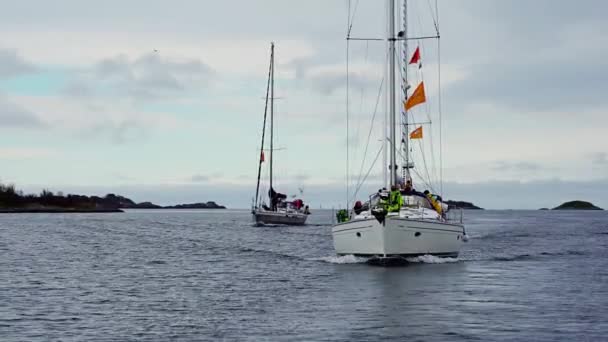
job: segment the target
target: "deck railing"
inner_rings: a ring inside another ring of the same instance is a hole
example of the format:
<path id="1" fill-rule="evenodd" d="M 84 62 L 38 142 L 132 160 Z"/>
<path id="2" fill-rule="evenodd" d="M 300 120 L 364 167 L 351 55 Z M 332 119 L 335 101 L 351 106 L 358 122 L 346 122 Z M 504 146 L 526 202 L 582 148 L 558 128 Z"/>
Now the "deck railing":
<path id="1" fill-rule="evenodd" d="M 445 217 L 446 221 L 455 223 L 459 223 L 462 224 L 463 222 L 463 209 L 459 208 L 451 208 L 445 213 Z"/>

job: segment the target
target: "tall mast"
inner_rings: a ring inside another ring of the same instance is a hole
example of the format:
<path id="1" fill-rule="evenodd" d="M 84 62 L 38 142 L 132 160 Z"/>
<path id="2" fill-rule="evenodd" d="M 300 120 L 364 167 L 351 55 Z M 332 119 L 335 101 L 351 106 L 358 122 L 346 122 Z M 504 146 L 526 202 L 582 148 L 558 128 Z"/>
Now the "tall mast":
<path id="1" fill-rule="evenodd" d="M 270 85 L 271 81 L 272 63 L 272 57 L 271 60 L 268 71 L 267 85 L 265 103 L 264 114 L 262 135 L 260 152 L 258 164 L 258 170 L 256 190 L 255 201 L 254 207 L 258 209 L 258 204 L 260 183 L 262 167 L 263 159 L 262 159 L 264 148 L 265 137 L 266 125 L 268 108 Z M 271 56 L 272 54 L 272 46 L 271 48 Z"/>
<path id="2" fill-rule="evenodd" d="M 409 85 L 408 80 L 408 39 L 407 41 L 408 33 L 407 0 L 403 0 L 403 39 L 403 46 L 404 54 L 403 58 L 404 80 L 403 88 L 404 98 L 407 102 L 408 94 L 408 89 Z M 407 180 L 411 179 L 410 171 L 411 165 L 410 166 L 409 145 L 409 115 L 406 109 L 403 107 L 404 125 L 404 130 L 403 134 L 404 144 L 405 164 L 403 167 L 405 170 L 406 181 Z"/>
<path id="3" fill-rule="evenodd" d="M 389 28 L 388 36 L 389 48 L 389 108 L 389 119 L 390 159 L 389 167 L 390 169 L 390 186 L 396 185 L 396 146 L 395 142 L 396 114 L 396 102 L 395 79 L 395 33 L 395 0 L 389 0 L 388 18 Z"/>
<path id="4" fill-rule="evenodd" d="M 271 73 L 270 78 L 271 82 L 270 91 L 270 173 L 269 171 L 270 177 L 269 181 L 270 185 L 270 193 L 273 193 L 273 159 L 274 161 L 273 154 L 274 150 L 273 145 L 273 141 L 274 131 L 273 127 L 274 115 L 274 42 L 271 42 Z M 270 201 L 272 202 L 272 195 Z"/>

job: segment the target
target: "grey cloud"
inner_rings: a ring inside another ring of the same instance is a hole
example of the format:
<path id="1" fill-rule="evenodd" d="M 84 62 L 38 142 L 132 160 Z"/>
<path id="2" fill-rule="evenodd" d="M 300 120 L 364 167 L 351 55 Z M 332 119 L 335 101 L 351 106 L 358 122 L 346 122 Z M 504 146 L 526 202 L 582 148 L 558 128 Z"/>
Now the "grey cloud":
<path id="1" fill-rule="evenodd" d="M 541 164 L 532 162 L 524 161 L 498 161 L 493 163 L 492 170 L 499 172 L 525 172 L 538 171 L 544 168 Z"/>
<path id="2" fill-rule="evenodd" d="M 604 1 L 588 1 L 582 2 L 541 0 L 535 1 L 482 1 L 466 0 L 455 2 L 445 1 L 441 4 L 444 8 L 442 17 L 443 35 L 442 60 L 446 63 L 463 67 L 468 73 L 467 78 L 453 83 L 445 90 L 446 102 L 463 107 L 469 103 L 482 102 L 496 104 L 517 111 L 569 111 L 608 106 L 608 99 L 604 96 L 605 82 L 608 77 L 608 49 L 605 38 L 601 33 L 608 31 L 608 23 L 605 19 L 608 3 Z"/>
<path id="3" fill-rule="evenodd" d="M 32 64 L 26 61 L 18 54 L 16 50 L 10 49 L 6 49 L 0 48 L 0 79 L 12 77 L 35 72 L 39 69 Z"/>
<path id="4" fill-rule="evenodd" d="M 78 133 L 78 136 L 84 139 L 100 138 L 107 139 L 114 144 L 121 145 L 136 140 L 144 138 L 146 134 L 147 130 L 144 123 L 134 120 L 125 120 L 117 122 L 107 120 L 98 124 L 97 124 Z"/>
<path id="5" fill-rule="evenodd" d="M 327 73 L 314 76 L 309 79 L 311 86 L 317 91 L 325 95 L 333 95 L 338 90 L 346 87 L 346 73 Z M 375 86 L 378 87 L 380 83 L 380 80 L 352 73 L 349 74 L 349 85 L 353 90 L 362 89 L 370 89 Z"/>
<path id="6" fill-rule="evenodd" d="M 104 59 L 99 62 L 96 67 L 98 75 L 102 78 L 109 78 L 115 76 L 123 78 L 132 79 L 134 78 L 131 68 L 131 63 L 126 55 L 120 55 L 113 57 Z"/>
<path id="7" fill-rule="evenodd" d="M 45 123 L 40 120 L 37 115 L 8 101 L 4 99 L 0 96 L 0 127 L 15 127 L 40 128 L 45 126 Z"/>
<path id="8" fill-rule="evenodd" d="M 194 175 L 189 179 L 193 182 L 201 183 L 208 182 L 210 179 L 210 177 L 205 175 L 197 174 L 195 175 Z"/>
<path id="9" fill-rule="evenodd" d="M 178 95 L 183 92 L 205 85 L 212 79 L 215 73 L 211 68 L 199 60 L 194 59 L 174 60 L 163 58 L 159 53 L 149 53 L 133 60 L 123 55 L 105 59 L 99 62 L 95 67 L 95 76 L 86 83 L 82 80 L 75 80 L 74 84 L 94 89 L 98 87 L 105 86 L 117 91 L 121 94 L 126 94 L 137 99 L 151 99 Z"/>
<path id="10" fill-rule="evenodd" d="M 592 155 L 592 162 L 594 166 L 602 167 L 603 166 L 608 166 L 608 153 L 604 152 L 599 152 Z"/>
<path id="11" fill-rule="evenodd" d="M 208 174 L 204 174 L 200 173 L 192 175 L 187 181 L 195 183 L 207 183 L 215 181 L 217 182 L 219 179 L 223 177 L 223 173 L 221 172 L 213 172 Z"/>
<path id="12" fill-rule="evenodd" d="M 62 93 L 70 97 L 74 97 L 81 98 L 91 96 L 94 92 L 90 85 L 85 82 L 78 80 L 72 80 L 62 89 Z"/>
<path id="13" fill-rule="evenodd" d="M 608 99 L 604 95 L 604 83 L 608 76 L 608 65 L 586 64 L 575 61 L 539 61 L 526 63 L 491 64 L 470 66 L 468 78 L 453 84 L 444 90 L 451 103 L 469 103 L 473 101 L 499 104 L 514 110 L 558 111 L 591 108 L 595 108 L 608 105 Z"/>

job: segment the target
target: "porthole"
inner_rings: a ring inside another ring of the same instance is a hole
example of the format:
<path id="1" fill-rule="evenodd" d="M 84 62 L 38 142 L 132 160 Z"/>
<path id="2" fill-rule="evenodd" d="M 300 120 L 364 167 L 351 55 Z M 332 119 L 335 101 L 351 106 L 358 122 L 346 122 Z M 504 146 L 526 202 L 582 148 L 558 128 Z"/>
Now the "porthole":
<path id="1" fill-rule="evenodd" d="M 358 233 L 357 231 L 356 236 L 360 238 L 361 237 L 361 233 L 359 231 Z"/>
<path id="2" fill-rule="evenodd" d="M 418 237 L 422 234 L 420 232 L 416 232 L 415 235 L 415 237 Z"/>

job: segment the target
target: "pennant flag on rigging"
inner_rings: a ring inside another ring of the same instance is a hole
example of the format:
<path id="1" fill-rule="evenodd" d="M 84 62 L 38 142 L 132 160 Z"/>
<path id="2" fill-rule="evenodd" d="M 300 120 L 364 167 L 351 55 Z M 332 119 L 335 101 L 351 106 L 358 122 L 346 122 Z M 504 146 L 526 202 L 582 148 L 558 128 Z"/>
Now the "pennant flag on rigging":
<path id="1" fill-rule="evenodd" d="M 423 137 L 423 127 L 421 126 L 419 127 L 410 133 L 410 139 L 422 139 Z"/>
<path id="2" fill-rule="evenodd" d="M 421 48 L 417 47 L 409 62 L 409 64 L 419 64 L 419 68 L 421 67 L 421 63 L 420 62 L 421 58 L 420 49 Z"/>
<path id="3" fill-rule="evenodd" d="M 260 162 L 265 162 L 265 158 L 264 151 L 261 151 L 260 160 Z"/>
<path id="4" fill-rule="evenodd" d="M 408 111 L 415 106 L 422 103 L 426 102 L 426 99 L 424 87 L 424 82 L 421 82 L 410 97 L 407 100 L 405 104 L 405 110 Z"/>

